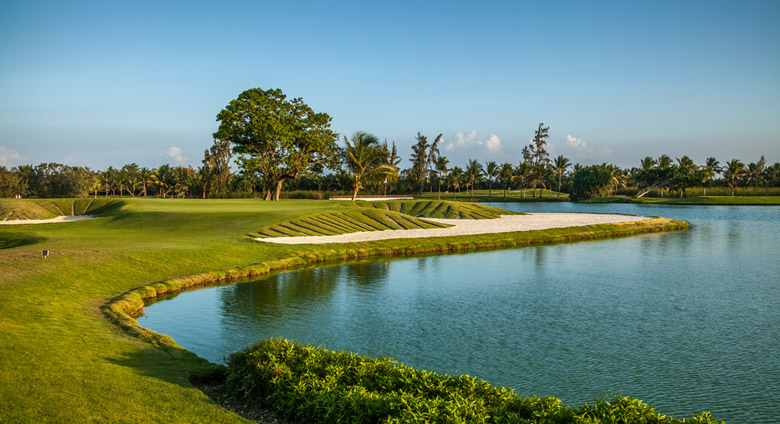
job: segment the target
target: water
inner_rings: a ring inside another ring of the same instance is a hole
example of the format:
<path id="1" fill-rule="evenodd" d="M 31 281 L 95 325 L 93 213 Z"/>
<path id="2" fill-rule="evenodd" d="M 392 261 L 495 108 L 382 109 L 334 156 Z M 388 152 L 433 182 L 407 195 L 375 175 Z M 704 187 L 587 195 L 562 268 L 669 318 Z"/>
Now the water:
<path id="1" fill-rule="evenodd" d="M 749 207 L 563 204 L 496 204 L 503 208 L 535 212 L 594 212 L 656 215 L 689 221 L 690 231 L 535 247 L 355 263 L 277 274 L 255 281 L 188 292 L 150 305 L 139 324 L 174 338 L 179 344 L 216 363 L 261 338 L 278 337 L 375 356 L 389 356 L 411 366 L 453 374 L 467 373 L 499 385 L 513 387 L 519 395 L 556 396 L 571 406 L 614 395 L 630 395 L 642 399 L 661 413 L 683 418 L 707 410 L 728 423 L 780 423 L 780 207 Z"/>

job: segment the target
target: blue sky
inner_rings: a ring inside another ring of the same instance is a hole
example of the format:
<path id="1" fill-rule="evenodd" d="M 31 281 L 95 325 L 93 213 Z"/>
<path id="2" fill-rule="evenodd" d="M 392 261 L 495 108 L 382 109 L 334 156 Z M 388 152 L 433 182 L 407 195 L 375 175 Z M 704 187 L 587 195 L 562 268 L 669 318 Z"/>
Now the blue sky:
<path id="1" fill-rule="evenodd" d="M 62 2 L 4 1 L 0 6 L 0 165 L 12 166 L 24 163 L 59 162 L 101 169 L 132 162 L 151 167 L 165 163 L 198 165 L 217 127 L 216 114 L 243 90 L 256 87 L 277 88 L 332 116 L 334 130 L 346 136 L 360 129 L 395 142 L 406 159 L 418 130 L 431 138 L 443 133 L 442 154 L 462 166 L 468 158 L 516 163 L 540 121 L 550 126 L 549 151 L 583 164 L 607 162 L 636 167 L 643 156 L 691 156 L 698 164 L 711 155 L 723 162 L 735 157 L 751 163 L 764 153 L 770 163 L 780 161 L 780 1 L 627 2 L 383 2 L 378 4 L 334 2 Z"/>

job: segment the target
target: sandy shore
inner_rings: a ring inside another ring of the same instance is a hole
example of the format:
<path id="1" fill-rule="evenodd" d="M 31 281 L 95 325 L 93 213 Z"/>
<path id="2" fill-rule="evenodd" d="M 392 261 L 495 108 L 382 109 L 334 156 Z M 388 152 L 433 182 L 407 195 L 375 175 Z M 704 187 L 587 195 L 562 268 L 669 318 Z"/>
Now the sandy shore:
<path id="1" fill-rule="evenodd" d="M 404 238 L 420 238 L 471 235 L 535 230 L 627 222 L 633 222 L 653 219 L 650 217 L 608 214 L 566 213 L 530 213 L 526 215 L 504 215 L 496 219 L 469 220 L 425 218 L 426 220 L 449 224 L 454 226 L 447 228 L 373 231 L 349 233 L 340 235 L 263 238 L 255 238 L 259 241 L 282 244 L 316 244 L 358 242 Z"/>
<path id="2" fill-rule="evenodd" d="M 61 216 L 49 219 L 41 219 L 19 220 L 14 219 L 5 221 L 0 221 L 0 225 L 17 225 L 40 224 L 51 223 L 68 222 L 79 221 L 81 220 L 92 219 L 95 217 L 83 215 L 78 215 L 76 216 Z"/>

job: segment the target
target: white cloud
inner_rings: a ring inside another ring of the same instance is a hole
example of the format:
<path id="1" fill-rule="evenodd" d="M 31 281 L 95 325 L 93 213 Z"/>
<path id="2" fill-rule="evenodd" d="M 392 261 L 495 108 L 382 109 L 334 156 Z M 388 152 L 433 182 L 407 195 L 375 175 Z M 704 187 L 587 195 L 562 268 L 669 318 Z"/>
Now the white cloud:
<path id="1" fill-rule="evenodd" d="M 501 149 L 501 142 L 498 136 L 491 134 L 486 140 L 478 139 L 476 130 L 465 132 L 460 130 L 445 140 L 446 144 L 444 149 L 447 151 L 463 150 L 470 149 L 476 146 L 484 147 L 489 153 L 498 153 Z"/>
<path id="2" fill-rule="evenodd" d="M 570 133 L 563 144 L 564 148 L 571 151 L 575 160 L 586 160 L 598 162 L 601 161 L 605 161 L 613 157 L 613 152 L 611 148 L 607 147 L 599 148 L 595 148 L 582 139 L 572 136 Z"/>
<path id="3" fill-rule="evenodd" d="M 579 149 L 583 149 L 587 148 L 587 143 L 580 138 L 573 137 L 573 136 L 569 134 L 566 138 L 566 143 L 570 146 L 576 149 L 579 148 Z"/>
<path id="4" fill-rule="evenodd" d="M 7 147 L 0 146 L 0 166 L 12 166 L 20 161 L 21 157 L 19 153 L 15 150 L 6 148 Z"/>
<path id="5" fill-rule="evenodd" d="M 182 149 L 176 146 L 171 146 L 166 150 L 166 154 L 168 158 L 176 163 L 181 164 L 188 161 L 188 157 L 182 155 L 183 151 Z"/>
<path id="6" fill-rule="evenodd" d="M 496 153 L 501 151 L 501 141 L 498 136 L 494 134 L 490 134 L 490 137 L 486 140 L 485 144 L 488 151 L 492 153 Z"/>

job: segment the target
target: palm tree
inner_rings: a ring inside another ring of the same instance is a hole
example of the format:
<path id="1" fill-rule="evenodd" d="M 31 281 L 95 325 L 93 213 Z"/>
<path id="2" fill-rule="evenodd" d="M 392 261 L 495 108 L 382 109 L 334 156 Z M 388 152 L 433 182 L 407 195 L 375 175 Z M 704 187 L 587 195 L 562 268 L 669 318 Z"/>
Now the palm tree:
<path id="1" fill-rule="evenodd" d="M 562 181 L 562 175 L 566 173 L 567 168 L 571 166 L 570 161 L 561 154 L 554 159 L 553 164 L 553 168 L 558 178 L 558 189 L 557 198 L 560 198 L 561 187 Z"/>
<path id="2" fill-rule="evenodd" d="M 466 174 L 469 179 L 469 185 L 471 188 L 471 200 L 473 200 L 473 196 L 474 186 L 477 181 L 481 175 L 483 175 L 484 171 L 483 167 L 478 161 L 474 160 L 469 160 L 467 164 L 466 170 Z"/>
<path id="3" fill-rule="evenodd" d="M 448 185 L 452 184 L 453 190 L 453 199 L 456 199 L 456 192 L 460 190 L 460 183 L 462 179 L 464 174 L 463 170 L 460 167 L 456 166 L 450 170 L 449 174 Z"/>
<path id="4" fill-rule="evenodd" d="M 351 140 L 344 136 L 345 144 L 344 156 L 347 168 L 353 174 L 353 192 L 352 201 L 355 201 L 358 191 L 363 188 L 363 184 L 366 180 L 389 175 L 397 175 L 396 169 L 387 163 L 388 159 L 382 147 L 375 136 L 364 132 L 357 132 L 353 135 Z"/>
<path id="5" fill-rule="evenodd" d="M 515 174 L 514 179 L 520 182 L 521 194 L 521 198 L 525 198 L 525 189 L 529 181 L 532 177 L 530 165 L 526 161 L 522 161 L 515 169 Z"/>
<path id="6" fill-rule="evenodd" d="M 439 134 L 431 145 L 429 150 L 427 159 L 428 161 L 428 168 L 431 173 L 436 173 L 435 169 L 438 159 L 440 156 L 440 152 L 438 148 L 438 144 L 442 139 L 443 134 Z M 432 188 L 433 184 L 431 182 L 430 187 L 430 191 L 432 194 Z"/>
<path id="7" fill-rule="evenodd" d="M 496 162 L 490 161 L 485 164 L 484 170 L 484 174 L 488 177 L 489 189 L 489 197 L 492 197 L 492 180 L 499 175 L 500 170 Z"/>
<path id="8" fill-rule="evenodd" d="M 447 178 L 447 174 L 448 170 L 447 167 L 449 160 L 445 157 L 438 155 L 435 165 L 438 172 L 439 173 L 438 184 L 437 200 L 441 199 L 440 198 L 441 191 L 440 189 L 442 180 Z"/>
<path id="9" fill-rule="evenodd" d="M 728 162 L 726 169 L 724 173 L 724 177 L 728 184 L 731 189 L 731 196 L 734 196 L 735 193 L 735 189 L 738 185 L 740 178 L 744 175 L 745 171 L 745 167 L 743 163 L 737 159 L 733 159 Z"/>
<path id="10" fill-rule="evenodd" d="M 675 178 L 680 188 L 680 198 L 684 197 L 686 186 L 694 180 L 698 168 L 688 156 L 684 156 L 681 158 L 677 158 L 678 165 L 675 168 Z"/>
<path id="11" fill-rule="evenodd" d="M 703 184 L 704 188 L 704 196 L 708 195 L 707 194 L 707 189 L 710 183 L 715 177 L 718 174 L 722 172 L 722 168 L 720 167 L 719 163 L 716 159 L 712 157 L 708 157 L 705 162 L 705 164 L 700 169 L 700 180 Z"/>
<path id="12" fill-rule="evenodd" d="M 175 181 L 174 176 L 172 170 L 168 164 L 165 164 L 153 170 L 152 180 L 154 184 L 158 186 L 158 193 L 162 195 L 163 198 L 166 198 L 169 190 L 174 187 Z"/>
<path id="13" fill-rule="evenodd" d="M 151 170 L 145 167 L 144 167 L 140 169 L 139 177 L 140 175 L 141 182 L 143 185 L 143 196 L 147 198 L 147 184 L 151 184 L 153 182 L 152 175 L 153 175 Z"/>
<path id="14" fill-rule="evenodd" d="M 671 173 L 671 167 L 673 163 L 671 158 L 665 154 L 658 158 L 657 163 L 657 169 L 661 171 L 659 173 L 662 178 L 667 180 Z M 661 197 L 664 197 L 664 193 L 665 185 L 660 186 L 661 193 Z"/>
<path id="15" fill-rule="evenodd" d="M 499 177 L 501 180 L 503 188 L 503 196 L 506 200 L 506 193 L 511 184 L 514 174 L 512 165 L 509 163 L 503 163 L 500 168 Z"/>

